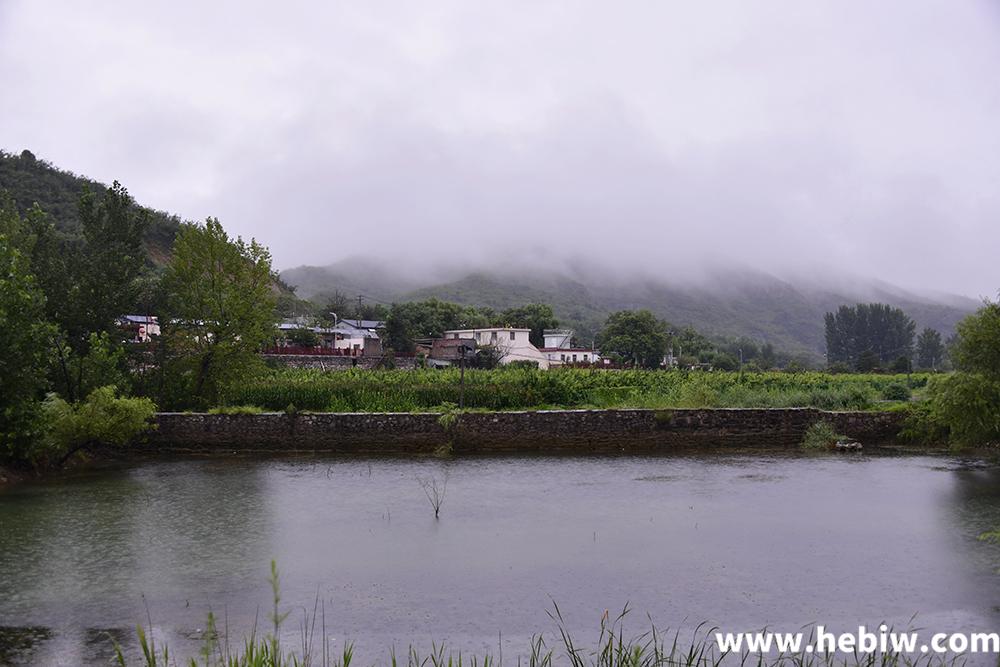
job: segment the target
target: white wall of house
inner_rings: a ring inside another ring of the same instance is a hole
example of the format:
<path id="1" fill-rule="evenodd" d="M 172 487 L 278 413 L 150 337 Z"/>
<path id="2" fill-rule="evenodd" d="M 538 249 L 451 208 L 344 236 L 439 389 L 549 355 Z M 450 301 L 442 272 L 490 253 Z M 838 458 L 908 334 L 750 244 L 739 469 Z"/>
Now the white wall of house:
<path id="1" fill-rule="evenodd" d="M 505 365 L 515 361 L 531 361 L 537 363 L 540 369 L 547 370 L 549 365 L 548 360 L 529 340 L 530 329 L 498 328 L 451 330 L 444 332 L 445 338 L 470 338 L 475 340 L 478 346 L 494 346 L 504 351 L 500 363 Z"/>
<path id="2" fill-rule="evenodd" d="M 541 351 L 549 362 L 550 366 L 579 363 L 598 363 L 600 360 L 600 356 L 596 351 L 583 348 L 543 348 Z"/>

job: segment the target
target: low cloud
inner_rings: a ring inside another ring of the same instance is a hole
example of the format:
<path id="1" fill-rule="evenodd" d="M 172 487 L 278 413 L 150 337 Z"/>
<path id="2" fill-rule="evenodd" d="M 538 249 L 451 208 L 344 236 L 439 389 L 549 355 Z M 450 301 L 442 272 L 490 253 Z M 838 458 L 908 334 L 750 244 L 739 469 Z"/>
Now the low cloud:
<path id="1" fill-rule="evenodd" d="M 946 6 L 930 0 L 859 3 L 789 1 L 751 5 L 742 2 L 642 3 L 626 8 L 597 3 L 437 3 L 432 7 L 383 2 L 317 8 L 300 3 L 144 6 L 126 2 L 83 8 L 74 3 L 7 2 L 0 9 L 0 75 L 9 99 L 0 113 L 6 150 L 28 149 L 62 167 L 103 180 L 120 179 L 144 203 L 194 219 L 217 215 L 232 231 L 267 242 L 279 266 L 324 264 L 352 255 L 378 255 L 419 265 L 450 263 L 516 265 L 587 258 L 614 270 L 689 277 L 708 266 L 740 264 L 779 274 L 815 274 L 818 265 L 926 289 L 992 295 L 1000 284 L 992 264 L 1000 242 L 1000 125 L 1000 81 L 993 72 L 1000 53 L 998 11 L 987 1 Z"/>

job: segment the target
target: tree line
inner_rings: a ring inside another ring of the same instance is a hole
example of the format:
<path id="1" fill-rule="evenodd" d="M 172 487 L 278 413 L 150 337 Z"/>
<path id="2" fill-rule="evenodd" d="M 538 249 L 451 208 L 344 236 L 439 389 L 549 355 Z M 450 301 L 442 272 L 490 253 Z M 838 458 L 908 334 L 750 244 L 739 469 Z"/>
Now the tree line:
<path id="1" fill-rule="evenodd" d="M 825 316 L 825 336 L 828 366 L 835 370 L 852 370 L 868 372 L 878 369 L 887 369 L 896 372 L 908 372 L 915 367 L 922 370 L 940 370 L 946 368 L 948 363 L 947 349 L 940 332 L 927 326 L 916 336 L 916 323 L 902 310 L 880 302 L 854 305 L 841 305 L 836 312 L 828 312 Z"/>
<path id="2" fill-rule="evenodd" d="M 272 338 L 276 319 L 275 278 L 268 250 L 256 242 L 229 237 L 217 219 L 179 225 L 170 262 L 161 270 L 149 265 L 143 239 L 149 227 L 149 215 L 118 182 L 100 196 L 86 187 L 78 202 L 79 234 L 61 234 L 38 205 L 21 212 L 7 193 L 0 196 L 0 337 L 5 343 L 0 349 L 0 460 L 51 462 L 78 448 L 139 427 L 160 406 L 204 409 L 214 404 L 223 385 L 263 369 L 258 350 Z M 124 345 L 117 323 L 122 315 L 144 309 L 147 302 L 157 302 L 162 334 L 155 347 Z"/>

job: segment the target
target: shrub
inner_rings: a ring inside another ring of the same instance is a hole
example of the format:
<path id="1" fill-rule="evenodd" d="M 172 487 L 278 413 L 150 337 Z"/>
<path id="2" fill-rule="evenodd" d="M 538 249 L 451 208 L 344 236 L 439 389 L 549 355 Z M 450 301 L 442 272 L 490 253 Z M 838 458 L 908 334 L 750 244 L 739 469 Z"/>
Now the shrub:
<path id="1" fill-rule="evenodd" d="M 116 388 L 110 385 L 93 390 L 84 401 L 72 405 L 55 394 L 49 394 L 42 407 L 48 426 L 48 431 L 43 442 L 44 448 L 43 455 L 49 458 L 65 458 L 79 449 L 101 445 L 120 447 L 125 446 L 140 434 L 148 430 L 156 409 L 155 405 L 149 398 L 132 398 L 118 397 Z"/>
<path id="2" fill-rule="evenodd" d="M 811 425 L 807 430 L 801 444 L 801 448 L 814 450 L 823 449 L 828 449 L 834 446 L 838 440 L 846 439 L 845 436 L 838 434 L 830 423 L 823 421 L 819 421 Z"/>
<path id="3" fill-rule="evenodd" d="M 906 401 L 910 400 L 912 393 L 909 387 L 905 384 L 901 382 L 892 382 L 884 387 L 882 391 L 882 396 L 885 400 L 900 401 Z"/>

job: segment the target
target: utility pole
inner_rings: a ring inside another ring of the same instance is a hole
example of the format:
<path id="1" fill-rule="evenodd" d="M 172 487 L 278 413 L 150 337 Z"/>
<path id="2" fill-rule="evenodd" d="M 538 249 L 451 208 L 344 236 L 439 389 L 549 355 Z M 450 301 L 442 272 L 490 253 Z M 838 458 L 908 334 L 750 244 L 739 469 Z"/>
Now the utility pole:
<path id="1" fill-rule="evenodd" d="M 463 340 L 460 346 L 460 401 L 459 406 L 460 410 L 464 410 L 464 378 L 465 360 L 466 350 L 464 342 Z"/>

